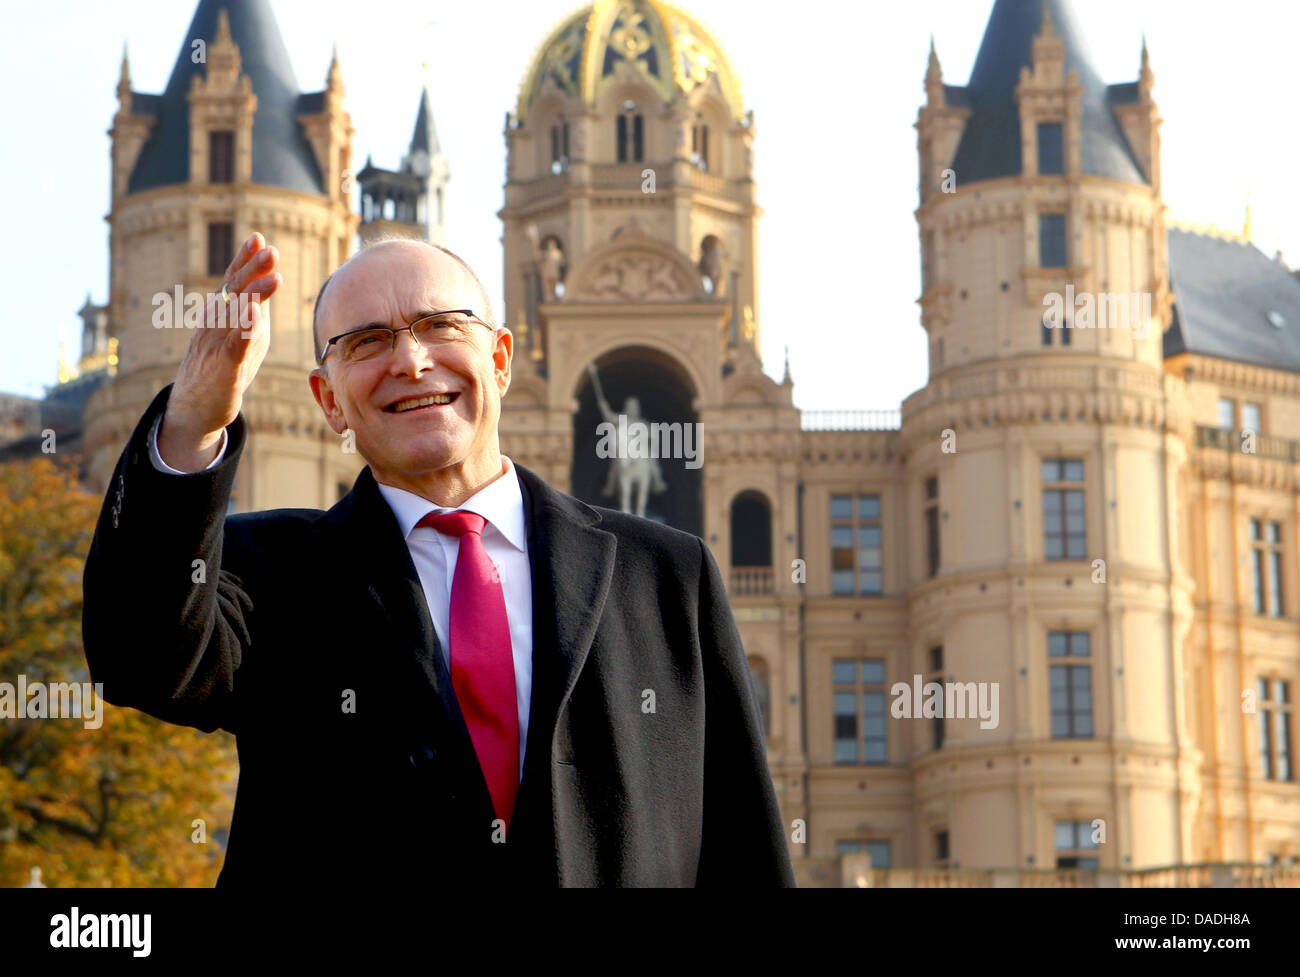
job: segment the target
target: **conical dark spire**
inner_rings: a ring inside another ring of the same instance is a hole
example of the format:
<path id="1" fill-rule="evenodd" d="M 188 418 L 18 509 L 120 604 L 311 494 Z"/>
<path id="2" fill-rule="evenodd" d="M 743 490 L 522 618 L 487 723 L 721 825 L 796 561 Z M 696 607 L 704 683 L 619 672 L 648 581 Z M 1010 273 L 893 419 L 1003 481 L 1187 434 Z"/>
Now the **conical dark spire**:
<path id="1" fill-rule="evenodd" d="M 972 111 L 952 165 L 962 183 L 1019 175 L 1022 171 L 1020 120 L 1014 93 L 1023 67 L 1032 67 L 1033 40 L 1043 30 L 1045 19 L 1064 46 L 1066 72 L 1076 69 L 1082 90 L 1081 135 L 1081 166 L 1084 173 L 1137 183 L 1147 183 L 1112 111 L 1107 87 L 1094 69 L 1067 0 L 995 0 L 967 88 Z"/>
<path id="2" fill-rule="evenodd" d="M 248 77 L 259 102 L 253 124 L 252 182 L 314 193 L 325 192 L 319 166 L 297 119 L 300 93 L 285 46 L 268 0 L 200 0 L 185 37 L 166 88 L 159 101 L 155 125 L 142 150 L 128 185 L 131 193 L 159 186 L 183 184 L 189 181 L 189 109 L 187 97 L 193 77 L 206 78 L 206 63 L 195 63 L 198 39 L 210 50 L 217 38 L 220 13 L 225 10 L 230 36 L 239 50 L 241 73 Z"/>
<path id="3" fill-rule="evenodd" d="M 416 122 L 410 146 L 410 154 L 422 150 L 432 157 L 438 154 L 438 143 L 427 86 L 422 91 Z"/>

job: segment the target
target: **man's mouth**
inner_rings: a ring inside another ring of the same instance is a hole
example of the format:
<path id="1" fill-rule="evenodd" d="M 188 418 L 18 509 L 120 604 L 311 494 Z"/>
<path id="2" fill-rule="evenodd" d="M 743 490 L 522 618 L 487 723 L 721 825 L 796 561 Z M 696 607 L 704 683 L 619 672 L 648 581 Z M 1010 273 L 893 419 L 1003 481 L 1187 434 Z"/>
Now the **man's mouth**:
<path id="1" fill-rule="evenodd" d="M 395 402 L 384 408 L 385 412 L 398 413 L 404 413 L 412 411 L 449 405 L 458 398 L 460 392 L 450 392 L 448 393 L 434 394 L 421 397 L 409 398 Z"/>

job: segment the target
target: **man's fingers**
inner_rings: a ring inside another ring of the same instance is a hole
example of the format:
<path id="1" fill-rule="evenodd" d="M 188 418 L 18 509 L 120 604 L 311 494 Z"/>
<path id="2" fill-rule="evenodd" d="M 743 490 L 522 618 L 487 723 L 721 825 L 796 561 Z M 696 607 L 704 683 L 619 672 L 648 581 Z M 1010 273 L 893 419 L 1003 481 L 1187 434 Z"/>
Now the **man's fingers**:
<path id="1" fill-rule="evenodd" d="M 248 262 L 249 258 L 265 247 L 265 240 L 259 232 L 253 232 L 236 254 L 223 276 L 223 280 L 227 282 L 232 281 L 236 273 Z"/>
<path id="2" fill-rule="evenodd" d="M 263 300 L 271 296 L 283 282 L 283 278 L 277 271 L 250 282 L 239 291 L 249 294 L 257 294 Z"/>
<path id="3" fill-rule="evenodd" d="M 241 292 L 246 290 L 248 283 L 256 277 L 266 277 L 272 272 L 279 257 L 278 250 L 272 246 L 264 248 L 252 256 L 227 280 L 229 293 Z"/>

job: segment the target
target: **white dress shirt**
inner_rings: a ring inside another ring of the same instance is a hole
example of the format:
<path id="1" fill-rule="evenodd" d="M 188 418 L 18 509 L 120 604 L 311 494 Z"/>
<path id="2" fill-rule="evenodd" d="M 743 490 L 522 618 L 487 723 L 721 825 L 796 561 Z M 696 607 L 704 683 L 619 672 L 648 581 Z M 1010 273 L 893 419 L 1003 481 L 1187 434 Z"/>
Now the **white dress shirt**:
<path id="1" fill-rule="evenodd" d="M 458 507 L 482 516 L 486 521 L 481 534 L 484 550 L 495 566 L 501 582 L 512 644 L 520 740 L 520 778 L 523 772 L 532 680 L 532 590 L 523 499 L 515 469 L 509 458 L 502 456 L 506 471 Z M 437 505 L 409 491 L 378 483 L 379 490 L 392 509 L 407 544 L 421 582 L 430 614 L 450 673 L 449 617 L 451 593 L 460 542 L 457 536 L 443 534 L 428 526 L 415 526 L 428 513 L 459 511 Z"/>
<path id="2" fill-rule="evenodd" d="M 523 775 L 532 686 L 532 591 L 524 505 L 517 474 L 511 460 L 502 455 L 505 471 L 459 507 L 482 516 L 486 521 L 481 534 L 484 550 L 497 569 L 502 587 L 512 644 L 520 741 L 520 779 Z M 377 483 L 380 493 L 391 508 L 411 554 L 449 673 L 450 667 L 449 617 L 451 592 L 460 539 L 417 524 L 429 512 L 455 512 L 403 489 Z M 155 423 L 149 438 L 150 457 L 157 470 L 179 475 L 186 474 L 167 465 L 157 450 L 157 438 L 162 416 Z M 222 461 L 227 443 L 224 429 L 218 453 L 208 469 Z"/>

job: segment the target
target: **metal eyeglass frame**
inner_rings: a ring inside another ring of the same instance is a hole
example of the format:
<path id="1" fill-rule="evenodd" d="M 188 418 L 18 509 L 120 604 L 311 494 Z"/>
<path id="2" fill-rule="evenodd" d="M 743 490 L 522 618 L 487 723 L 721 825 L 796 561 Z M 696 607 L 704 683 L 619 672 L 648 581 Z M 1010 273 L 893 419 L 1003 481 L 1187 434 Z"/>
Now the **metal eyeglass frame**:
<path id="1" fill-rule="evenodd" d="M 402 331 L 410 331 L 414 339 L 414 326 L 428 319 L 450 314 L 464 314 L 495 333 L 496 329 L 484 321 L 469 309 L 454 309 L 428 313 L 419 317 L 403 327 L 397 328 L 379 325 L 370 325 L 357 328 L 330 338 L 322 349 L 320 360 L 322 365 L 329 352 L 332 345 L 342 339 L 354 334 L 382 329 L 388 330 L 392 335 L 389 353 L 395 349 L 396 343 L 396 335 Z M 417 344 L 424 348 L 424 344 L 416 340 Z"/>

